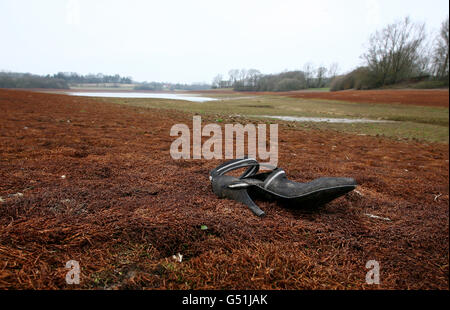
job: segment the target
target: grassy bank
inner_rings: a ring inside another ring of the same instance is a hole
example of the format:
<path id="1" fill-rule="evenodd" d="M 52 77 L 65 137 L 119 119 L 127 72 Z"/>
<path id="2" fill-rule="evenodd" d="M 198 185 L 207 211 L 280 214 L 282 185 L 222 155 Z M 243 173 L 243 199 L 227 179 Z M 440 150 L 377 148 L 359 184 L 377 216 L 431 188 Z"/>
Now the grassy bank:
<path id="1" fill-rule="evenodd" d="M 411 139 L 423 141 L 448 143 L 449 137 L 449 119 L 448 108 L 385 104 L 356 103 L 315 99 L 302 99 L 277 96 L 242 96 L 242 94 L 207 94 L 211 97 L 216 97 L 219 101 L 214 101 L 199 103 L 175 100 L 155 99 L 101 98 L 100 100 L 139 107 L 152 108 L 172 109 L 209 116 L 213 116 L 213 119 L 224 120 L 229 116 L 259 119 L 259 115 L 297 116 L 310 117 L 345 118 L 357 119 L 361 118 L 378 120 L 395 121 L 386 123 L 356 123 L 342 124 L 299 122 L 290 123 L 291 126 L 302 128 L 313 128 L 328 129 L 358 134 L 377 135 L 382 135 L 394 138 Z M 275 120 L 263 119 L 267 122 L 275 122 Z"/>

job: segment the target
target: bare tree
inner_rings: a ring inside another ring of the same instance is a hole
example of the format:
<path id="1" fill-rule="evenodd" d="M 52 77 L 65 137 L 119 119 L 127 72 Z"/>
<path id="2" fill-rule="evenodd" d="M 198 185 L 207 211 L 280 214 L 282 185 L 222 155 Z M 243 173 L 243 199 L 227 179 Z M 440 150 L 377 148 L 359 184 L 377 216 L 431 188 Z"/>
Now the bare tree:
<path id="1" fill-rule="evenodd" d="M 223 76 L 221 74 L 217 74 L 219 75 L 215 76 L 212 82 L 212 87 L 215 88 L 220 88 L 222 84 Z"/>
<path id="2" fill-rule="evenodd" d="M 312 82 L 314 75 L 314 71 L 315 71 L 312 63 L 310 62 L 309 62 L 305 64 L 303 68 L 303 71 L 305 75 L 306 84 L 306 88 L 311 88 L 312 86 Z"/>
<path id="3" fill-rule="evenodd" d="M 379 86 L 396 83 L 415 75 L 421 74 L 421 55 L 424 49 L 425 33 L 425 24 L 413 24 L 408 16 L 402 21 L 394 23 L 373 34 L 370 38 L 368 51 L 362 56 L 366 63 L 377 85 Z"/>
<path id="4" fill-rule="evenodd" d="M 323 87 L 324 83 L 325 75 L 326 77 L 327 70 L 324 66 L 320 66 L 317 70 L 316 72 L 317 86 L 319 88 Z"/>
<path id="5" fill-rule="evenodd" d="M 433 69 L 435 76 L 439 79 L 447 79 L 448 81 L 449 75 L 449 18 L 447 18 L 442 24 L 440 32 L 435 41 L 435 45 L 433 53 L 432 61 L 433 65 Z"/>
<path id="6" fill-rule="evenodd" d="M 245 87 L 245 81 L 247 77 L 247 75 L 248 73 L 246 69 L 241 69 L 239 72 L 239 79 L 240 83 L 242 83 Z"/>
<path id="7" fill-rule="evenodd" d="M 237 69 L 231 69 L 233 70 L 229 70 L 228 74 L 229 76 L 230 86 L 233 86 L 235 84 L 239 77 L 239 70 Z"/>
<path id="8" fill-rule="evenodd" d="M 328 77 L 331 79 L 333 79 L 338 75 L 339 71 L 339 66 L 337 62 L 333 62 L 329 67 L 328 72 Z"/>
<path id="9" fill-rule="evenodd" d="M 255 87 L 257 83 L 258 79 L 261 75 L 261 72 L 258 70 L 254 69 L 250 69 L 247 71 L 247 75 L 248 85 L 252 87 Z"/>

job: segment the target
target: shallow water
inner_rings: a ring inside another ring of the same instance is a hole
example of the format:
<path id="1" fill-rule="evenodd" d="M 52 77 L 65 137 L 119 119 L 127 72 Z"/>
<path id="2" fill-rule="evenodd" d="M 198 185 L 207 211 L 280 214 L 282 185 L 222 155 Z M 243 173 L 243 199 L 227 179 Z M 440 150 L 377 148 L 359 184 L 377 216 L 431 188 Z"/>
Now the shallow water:
<path id="1" fill-rule="evenodd" d="M 161 93 L 155 93 L 133 92 L 67 92 L 68 95 L 78 96 L 97 97 L 122 98 L 157 98 L 164 99 L 183 100 L 195 102 L 202 102 L 218 100 L 214 98 L 204 97 L 189 94 Z"/>
<path id="2" fill-rule="evenodd" d="M 269 118 L 278 119 L 286 121 L 309 122 L 317 122 L 340 123 L 384 123 L 389 122 L 391 121 L 382 120 L 360 119 L 338 118 L 333 118 L 311 117 L 302 117 L 282 116 L 260 115 L 257 117 L 262 117 Z"/>

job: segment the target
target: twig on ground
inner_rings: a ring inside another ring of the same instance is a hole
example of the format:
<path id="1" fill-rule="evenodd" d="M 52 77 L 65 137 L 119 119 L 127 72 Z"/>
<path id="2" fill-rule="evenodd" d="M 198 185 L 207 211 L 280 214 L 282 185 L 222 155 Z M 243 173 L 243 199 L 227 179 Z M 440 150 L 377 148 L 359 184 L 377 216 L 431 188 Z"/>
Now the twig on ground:
<path id="1" fill-rule="evenodd" d="M 387 221 L 391 221 L 391 219 L 390 218 L 382 217 L 379 216 L 366 213 L 365 215 L 371 218 L 384 220 Z"/>
<path id="2" fill-rule="evenodd" d="M 434 196 L 434 201 L 438 201 L 436 200 L 441 196 L 443 195 L 440 193 L 438 195 L 434 195 L 435 197 Z"/>

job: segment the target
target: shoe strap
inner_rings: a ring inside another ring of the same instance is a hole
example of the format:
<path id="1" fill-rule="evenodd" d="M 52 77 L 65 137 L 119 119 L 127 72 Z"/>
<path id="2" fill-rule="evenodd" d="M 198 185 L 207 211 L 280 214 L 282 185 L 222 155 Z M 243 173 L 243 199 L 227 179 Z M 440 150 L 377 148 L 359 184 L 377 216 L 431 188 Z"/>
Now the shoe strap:
<path id="1" fill-rule="evenodd" d="M 252 158 L 244 157 L 245 158 L 231 160 L 224 163 L 220 165 L 210 172 L 210 178 L 223 175 L 228 172 L 241 168 L 248 167 L 246 170 L 239 178 L 240 179 L 251 176 L 255 174 L 259 171 L 259 164 L 256 160 Z"/>
<path id="2" fill-rule="evenodd" d="M 276 168 L 269 174 L 263 184 L 263 186 L 266 190 L 268 187 L 273 181 L 285 176 L 285 171 L 281 169 L 277 168 Z"/>

